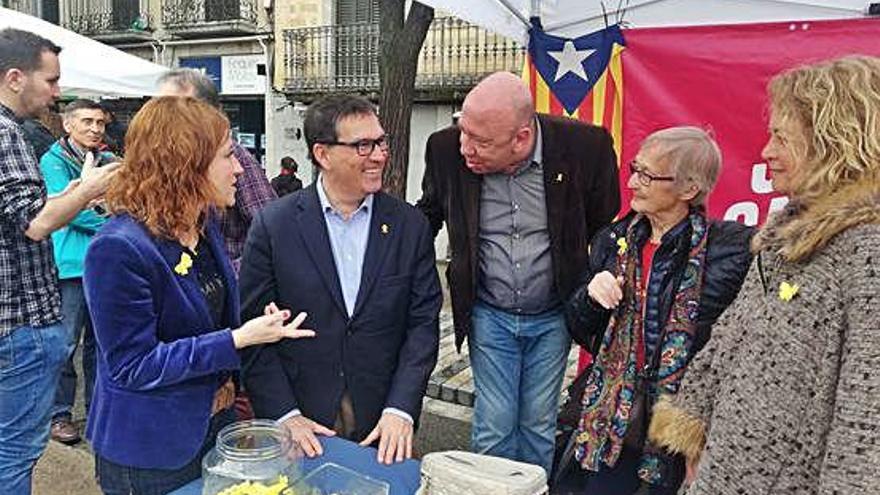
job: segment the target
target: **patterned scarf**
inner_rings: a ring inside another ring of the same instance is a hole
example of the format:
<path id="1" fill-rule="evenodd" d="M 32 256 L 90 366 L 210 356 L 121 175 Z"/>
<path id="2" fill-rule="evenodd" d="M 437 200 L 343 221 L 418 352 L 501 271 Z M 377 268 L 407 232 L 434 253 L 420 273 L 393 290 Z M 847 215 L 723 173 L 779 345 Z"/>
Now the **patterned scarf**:
<path id="1" fill-rule="evenodd" d="M 616 264 L 616 274 L 622 274 L 624 298 L 612 314 L 583 395 L 582 412 L 577 432 L 575 455 L 584 470 L 598 471 L 601 465 L 614 466 L 622 450 L 623 440 L 629 426 L 637 375 L 637 357 L 640 349 L 644 349 L 641 247 L 638 243 L 637 225 L 645 218 L 639 214 L 633 217 L 627 226 L 625 238 L 617 241 L 619 247 Z M 659 394 L 676 394 L 686 366 L 689 361 L 689 352 L 694 338 L 705 265 L 708 226 L 703 211 L 693 210 L 689 213 L 690 233 L 688 259 L 676 291 L 668 320 L 665 326 L 665 337 L 657 344 L 661 353 L 655 380 L 648 386 L 649 396 L 652 389 Z M 644 458 L 638 475 L 647 481 L 657 481 L 656 462 Z M 651 355 L 644 358 L 650 365 Z"/>

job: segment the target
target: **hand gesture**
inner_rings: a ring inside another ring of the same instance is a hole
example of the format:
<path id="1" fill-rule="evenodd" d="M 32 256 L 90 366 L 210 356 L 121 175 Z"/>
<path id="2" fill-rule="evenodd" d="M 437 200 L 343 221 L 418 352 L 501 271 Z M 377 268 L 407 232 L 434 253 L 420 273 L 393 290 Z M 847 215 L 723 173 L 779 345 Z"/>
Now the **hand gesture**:
<path id="1" fill-rule="evenodd" d="M 232 332 L 235 347 L 239 349 L 253 345 L 273 343 L 285 338 L 294 338 L 315 337 L 315 331 L 308 329 L 300 329 L 299 325 L 306 319 L 307 314 L 302 311 L 287 325 L 283 324 L 290 316 L 290 311 L 278 309 L 275 303 L 271 303 L 264 308 L 264 315 L 250 320 L 240 327 Z"/>
<path id="2" fill-rule="evenodd" d="M 622 277 L 615 278 L 613 274 L 608 271 L 602 271 L 594 276 L 588 285 L 588 295 L 605 309 L 615 309 L 623 298 L 623 290 L 622 292 L 623 281 Z"/>
<path id="3" fill-rule="evenodd" d="M 316 435 L 332 436 L 336 435 L 334 431 L 302 415 L 296 415 L 283 421 L 282 424 L 289 432 L 295 447 L 300 448 L 309 458 L 322 455 L 323 450 L 319 441 Z"/>
<path id="4" fill-rule="evenodd" d="M 110 163 L 101 167 L 96 167 L 96 159 L 94 153 L 89 150 L 86 154 L 80 177 L 81 182 L 79 186 L 80 191 L 85 194 L 89 201 L 93 200 L 100 197 L 105 193 L 117 171 L 120 164 L 119 162 Z"/>
<path id="5" fill-rule="evenodd" d="M 377 461 L 386 464 L 390 464 L 412 458 L 413 432 L 413 425 L 403 417 L 386 411 L 381 417 L 376 426 L 360 444 L 366 447 L 378 439 L 379 443 L 377 454 Z"/>

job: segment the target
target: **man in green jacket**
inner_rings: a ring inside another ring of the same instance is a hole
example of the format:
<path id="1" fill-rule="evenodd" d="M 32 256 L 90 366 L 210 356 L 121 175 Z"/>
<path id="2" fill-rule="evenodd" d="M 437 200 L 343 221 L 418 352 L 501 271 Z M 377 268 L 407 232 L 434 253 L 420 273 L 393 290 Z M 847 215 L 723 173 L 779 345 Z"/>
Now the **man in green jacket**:
<path id="1" fill-rule="evenodd" d="M 88 245 L 94 235 L 106 220 L 99 206 L 82 210 L 68 225 L 52 233 L 53 251 L 60 281 L 62 304 L 63 324 L 70 338 L 70 356 L 62 369 L 52 413 L 51 438 L 68 445 L 80 442 L 80 435 L 72 420 L 72 411 L 77 383 L 77 376 L 73 363 L 74 351 L 82 335 L 83 343 L 83 363 L 85 408 L 87 415 L 95 378 L 95 341 L 82 286 L 83 262 Z M 94 101 L 79 98 L 68 104 L 63 113 L 64 128 L 67 135 L 55 142 L 41 158 L 40 165 L 49 195 L 57 194 L 65 189 L 71 181 L 80 179 L 83 165 L 87 159 L 92 159 L 99 165 L 117 161 L 113 154 L 97 151 L 104 137 L 105 129 L 105 115 L 102 107 Z"/>

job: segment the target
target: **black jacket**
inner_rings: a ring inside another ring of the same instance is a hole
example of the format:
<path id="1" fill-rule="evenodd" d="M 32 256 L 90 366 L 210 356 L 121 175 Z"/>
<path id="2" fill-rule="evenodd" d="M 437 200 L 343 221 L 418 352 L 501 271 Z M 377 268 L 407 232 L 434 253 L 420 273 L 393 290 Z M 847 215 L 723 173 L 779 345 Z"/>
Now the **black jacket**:
<path id="1" fill-rule="evenodd" d="M 588 262 L 587 247 L 593 234 L 608 223 L 619 209 L 619 178 L 611 137 L 605 129 L 566 118 L 539 115 L 543 148 L 543 164 L 546 205 L 555 288 L 561 300 L 565 301 L 575 287 Z M 417 205 L 427 216 L 435 237 L 445 221 L 447 227 L 452 256 L 446 272 L 451 297 L 456 343 L 459 348 L 470 331 L 472 309 L 477 297 L 479 257 L 480 201 L 482 178 L 468 169 L 460 152 L 458 127 L 450 127 L 432 134 L 428 140 L 425 157 L 426 169 L 422 184 L 422 196 Z"/>
<path id="2" fill-rule="evenodd" d="M 38 121 L 34 119 L 28 119 L 23 122 L 23 128 L 28 142 L 32 147 L 34 151 L 34 155 L 38 162 L 41 158 L 58 139 L 53 136 L 49 130 Z"/>
<path id="3" fill-rule="evenodd" d="M 303 186 L 302 181 L 293 174 L 288 174 L 286 175 L 281 175 L 277 176 L 271 180 L 271 185 L 279 198 L 302 189 Z"/>
<path id="4" fill-rule="evenodd" d="M 701 349 L 709 339 L 712 325 L 737 295 L 750 265 L 752 257 L 749 247 L 754 228 L 730 221 L 710 221 L 704 278 L 699 310 L 696 337 L 692 349 L 692 356 Z M 615 273 L 618 247 L 616 243 L 618 238 L 625 236 L 626 227 L 634 213 L 630 212 L 626 217 L 601 230 L 591 241 L 589 267 L 580 284 L 569 300 L 567 309 L 573 339 L 595 355 L 599 344 L 608 324 L 611 311 L 603 308 L 590 298 L 586 287 L 595 274 L 604 271 Z M 649 284 L 661 284 L 658 308 L 655 318 L 661 330 L 668 320 L 677 287 L 688 259 L 691 229 L 689 225 L 681 225 L 670 230 L 664 237 L 653 258 L 653 266 L 667 265 L 662 276 L 651 278 Z M 650 236 L 649 222 L 645 218 L 636 230 L 636 241 L 641 248 Z M 645 321 L 648 325 L 648 315 Z"/>

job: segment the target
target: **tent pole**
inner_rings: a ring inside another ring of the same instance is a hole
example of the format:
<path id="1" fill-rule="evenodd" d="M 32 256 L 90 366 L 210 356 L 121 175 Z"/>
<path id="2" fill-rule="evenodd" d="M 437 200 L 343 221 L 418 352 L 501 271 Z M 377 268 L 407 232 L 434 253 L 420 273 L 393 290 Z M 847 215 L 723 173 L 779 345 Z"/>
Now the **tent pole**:
<path id="1" fill-rule="evenodd" d="M 528 18 L 527 18 L 520 12 L 510 4 L 509 0 L 496 0 L 513 15 L 523 23 L 529 29 L 531 25 Z"/>

